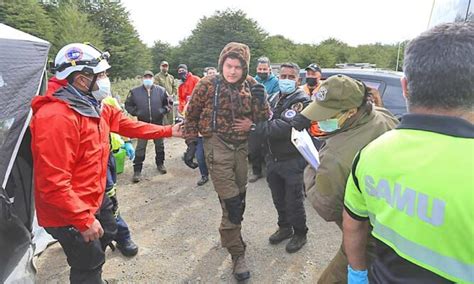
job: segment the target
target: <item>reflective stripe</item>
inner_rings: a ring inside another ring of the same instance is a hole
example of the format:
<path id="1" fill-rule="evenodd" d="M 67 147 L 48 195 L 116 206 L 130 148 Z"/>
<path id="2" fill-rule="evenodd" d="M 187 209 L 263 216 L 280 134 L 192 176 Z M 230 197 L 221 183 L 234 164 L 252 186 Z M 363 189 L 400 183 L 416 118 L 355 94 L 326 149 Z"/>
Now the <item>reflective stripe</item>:
<path id="1" fill-rule="evenodd" d="M 457 278 L 449 280 L 474 282 L 474 265 L 461 262 L 454 258 L 442 255 L 423 246 L 413 242 L 400 235 L 395 231 L 377 221 L 375 217 L 372 213 L 368 213 L 373 227 L 373 233 L 374 233 L 395 246 L 396 250 L 414 259 L 420 263 L 425 264 L 424 268 L 432 270 L 428 267 L 432 267 L 444 273 L 448 276 Z"/>
<path id="2" fill-rule="evenodd" d="M 116 193 L 116 186 L 114 185 L 111 189 L 106 191 L 107 196 L 110 197 L 115 197 Z"/>

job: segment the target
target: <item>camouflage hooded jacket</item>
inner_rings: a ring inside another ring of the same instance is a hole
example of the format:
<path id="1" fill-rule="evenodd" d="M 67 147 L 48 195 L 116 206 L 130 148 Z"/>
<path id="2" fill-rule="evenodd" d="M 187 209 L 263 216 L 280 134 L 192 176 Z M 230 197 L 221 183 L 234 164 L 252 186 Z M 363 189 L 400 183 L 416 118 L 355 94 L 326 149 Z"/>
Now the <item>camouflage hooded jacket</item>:
<path id="1" fill-rule="evenodd" d="M 242 78 L 237 82 L 232 84 L 227 82 L 222 75 L 208 76 L 204 77 L 195 87 L 185 115 L 186 119 L 184 126 L 184 136 L 187 142 L 191 141 L 197 138 L 199 132 L 204 137 L 210 137 L 215 133 L 225 141 L 238 143 L 247 140 L 248 136 L 248 132 L 233 131 L 233 126 L 236 119 L 249 118 L 255 123 L 269 118 L 270 112 L 268 103 L 260 105 L 257 99 L 250 94 L 250 88 L 257 83 L 253 78 L 248 75 L 250 56 L 250 52 L 248 46 L 240 43 L 231 42 L 225 46 L 220 55 L 218 67 L 221 75 L 223 71 L 223 64 L 226 58 L 231 55 L 240 59 L 243 69 Z M 214 96 L 218 95 L 218 100 L 215 124 L 213 122 Z M 216 95 L 216 88 L 217 84 L 219 92 Z"/>

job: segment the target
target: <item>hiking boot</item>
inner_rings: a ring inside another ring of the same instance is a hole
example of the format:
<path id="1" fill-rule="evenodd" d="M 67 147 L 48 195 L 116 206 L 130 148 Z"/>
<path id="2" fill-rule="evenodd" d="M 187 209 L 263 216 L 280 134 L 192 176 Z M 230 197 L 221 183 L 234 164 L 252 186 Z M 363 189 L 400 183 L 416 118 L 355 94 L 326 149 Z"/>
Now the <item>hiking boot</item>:
<path id="1" fill-rule="evenodd" d="M 279 227 L 279 229 L 269 237 L 269 240 L 270 244 L 277 244 L 281 242 L 286 239 L 291 238 L 293 235 L 293 229 L 290 227 Z"/>
<path id="2" fill-rule="evenodd" d="M 130 239 L 122 242 L 117 242 L 116 247 L 124 256 L 130 257 L 135 256 L 138 252 L 138 246 Z"/>
<path id="3" fill-rule="evenodd" d="M 294 234 L 294 235 L 291 239 L 287 244 L 286 247 L 286 251 L 289 253 L 293 253 L 298 251 L 299 250 L 306 244 L 307 240 L 306 234 Z"/>
<path id="4" fill-rule="evenodd" d="M 198 186 L 201 186 L 207 183 L 209 180 L 208 176 L 202 176 L 201 178 L 197 183 Z"/>
<path id="5" fill-rule="evenodd" d="M 262 174 L 252 174 L 249 178 L 249 180 L 248 178 L 249 183 L 253 183 L 257 181 L 258 179 L 262 178 Z"/>
<path id="6" fill-rule="evenodd" d="M 137 183 L 141 181 L 141 172 L 134 172 L 134 174 L 132 178 L 132 182 L 135 183 Z"/>
<path id="7" fill-rule="evenodd" d="M 244 255 L 240 255 L 242 256 L 232 256 L 233 268 L 233 272 L 234 276 L 237 281 L 243 281 L 250 278 L 250 272 L 246 264 Z"/>
<path id="8" fill-rule="evenodd" d="M 166 174 L 167 172 L 167 171 L 164 165 L 162 164 L 161 164 L 157 166 L 157 169 L 160 174 Z"/>

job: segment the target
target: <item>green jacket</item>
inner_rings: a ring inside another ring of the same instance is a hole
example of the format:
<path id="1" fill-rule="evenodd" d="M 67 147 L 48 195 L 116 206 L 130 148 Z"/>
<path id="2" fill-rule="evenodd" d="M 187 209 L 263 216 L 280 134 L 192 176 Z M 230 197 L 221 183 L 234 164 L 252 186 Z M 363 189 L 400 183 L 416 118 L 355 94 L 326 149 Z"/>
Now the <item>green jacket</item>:
<path id="1" fill-rule="evenodd" d="M 320 151 L 320 165 L 316 173 L 312 168 L 305 171 L 305 186 L 310 201 L 320 216 L 329 222 L 334 221 L 340 225 L 342 222 L 342 213 L 345 189 L 347 180 L 350 174 L 353 160 L 357 153 L 359 151 L 369 143 L 387 131 L 395 128 L 399 121 L 386 109 L 375 107 L 370 114 L 365 113 L 354 116 L 355 121 L 333 134 L 328 135 L 323 138 L 326 143 Z"/>
<path id="2" fill-rule="evenodd" d="M 174 98 L 175 98 L 177 94 L 177 90 L 178 86 L 174 78 L 171 74 L 167 73 L 159 72 L 159 73 L 155 75 L 155 83 L 165 88 L 168 95 L 173 97 Z"/>

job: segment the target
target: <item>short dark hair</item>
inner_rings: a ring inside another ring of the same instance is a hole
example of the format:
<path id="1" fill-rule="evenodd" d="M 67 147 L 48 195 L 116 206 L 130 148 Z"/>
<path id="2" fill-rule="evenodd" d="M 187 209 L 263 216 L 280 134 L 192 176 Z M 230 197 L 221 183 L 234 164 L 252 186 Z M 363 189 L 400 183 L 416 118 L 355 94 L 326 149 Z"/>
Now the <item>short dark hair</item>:
<path id="1" fill-rule="evenodd" d="M 406 47 L 404 61 L 404 72 L 408 82 L 408 105 L 414 107 L 422 107 L 434 109 L 472 109 L 474 101 L 474 58 L 473 54 L 474 46 L 474 23 L 470 22 L 452 23 L 439 25 L 423 33 L 411 41 Z"/>
<path id="2" fill-rule="evenodd" d="M 268 64 L 270 67 L 270 61 L 268 57 L 264 56 L 261 57 L 260 56 L 257 60 L 257 63 L 260 64 Z"/>
<path id="3" fill-rule="evenodd" d="M 288 63 L 284 63 L 280 65 L 280 71 L 283 68 L 289 68 L 294 69 L 294 70 L 296 74 L 298 78 L 299 76 L 300 67 L 295 63 L 291 62 L 286 62 Z"/>

